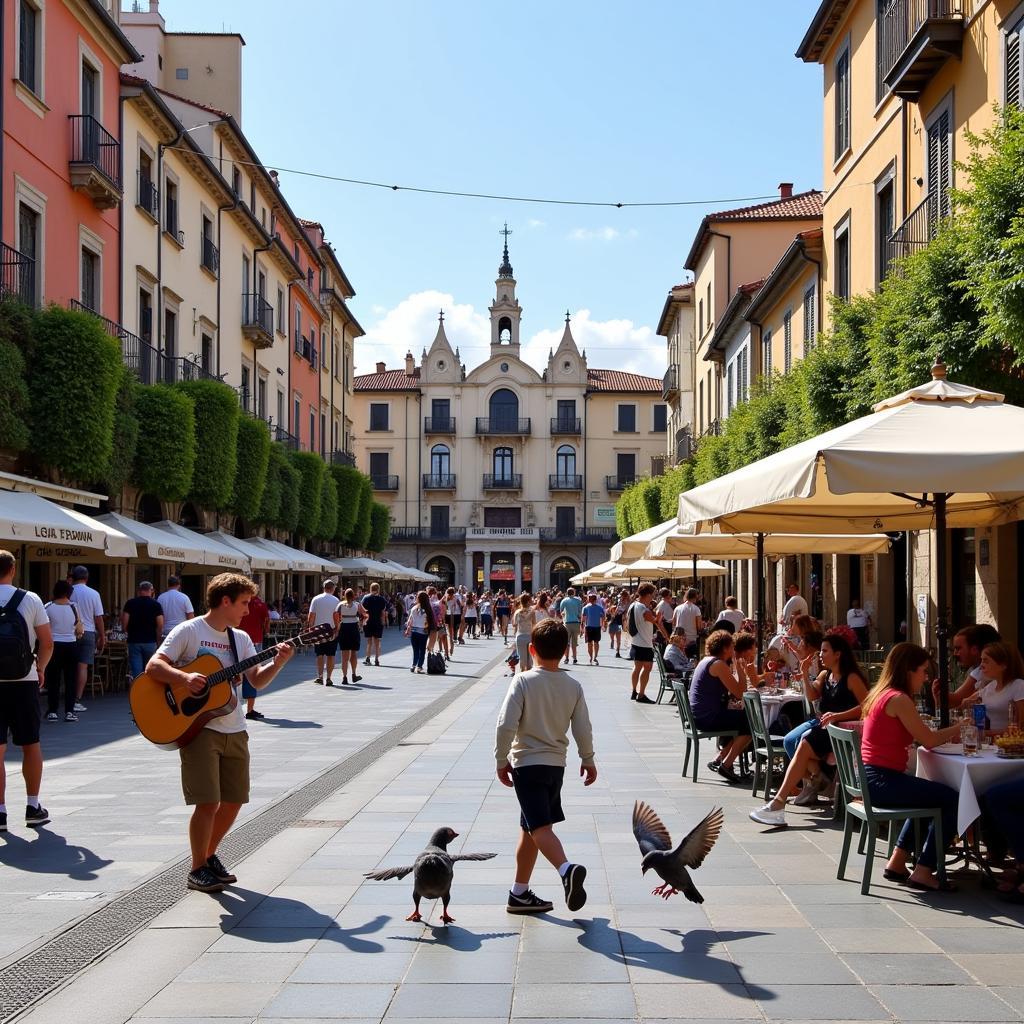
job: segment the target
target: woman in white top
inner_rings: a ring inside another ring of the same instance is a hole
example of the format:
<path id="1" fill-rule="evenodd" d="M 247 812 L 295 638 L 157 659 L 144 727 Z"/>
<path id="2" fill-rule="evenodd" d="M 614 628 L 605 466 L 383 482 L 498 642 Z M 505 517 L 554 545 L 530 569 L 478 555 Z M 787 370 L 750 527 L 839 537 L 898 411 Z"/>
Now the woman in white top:
<path id="1" fill-rule="evenodd" d="M 465 627 L 471 638 L 477 639 L 477 632 L 478 610 L 476 595 L 471 591 L 466 597 L 465 602 L 464 616 L 465 620 Z"/>
<path id="2" fill-rule="evenodd" d="M 340 617 L 340 621 L 338 634 L 343 685 L 348 685 L 348 670 L 351 665 L 353 683 L 360 681 L 362 677 L 357 674 L 358 657 L 361 640 L 360 627 L 368 617 L 367 613 L 360 602 L 356 601 L 354 591 L 350 588 L 344 592 L 344 598 L 338 606 L 337 611 Z"/>
<path id="3" fill-rule="evenodd" d="M 422 590 L 417 594 L 416 603 L 411 608 L 408 614 L 405 630 L 405 635 L 410 638 L 413 660 L 410 672 L 422 674 L 424 670 L 424 663 L 431 626 L 434 620 L 434 615 L 427 592 Z"/>
<path id="4" fill-rule="evenodd" d="M 54 646 L 52 655 L 45 672 L 48 709 L 46 717 L 47 721 L 59 721 L 58 710 L 62 682 L 64 687 L 64 720 L 72 723 L 78 720 L 74 710 L 77 680 L 78 648 L 76 632 L 76 624 L 79 620 L 77 609 L 70 599 L 71 585 L 65 580 L 59 580 L 53 588 L 53 600 L 45 606 L 50 622 Z"/>
<path id="5" fill-rule="evenodd" d="M 732 596 L 726 596 L 724 603 L 724 607 L 717 617 L 718 621 L 725 620 L 733 624 L 735 633 L 740 631 L 745 620 L 745 613 L 738 609 L 738 602 L 736 597 Z"/>
<path id="6" fill-rule="evenodd" d="M 547 618 L 551 618 L 555 617 L 550 606 L 550 594 L 546 591 L 542 591 L 537 598 L 534 609 L 534 623 L 535 625 Z"/>
<path id="7" fill-rule="evenodd" d="M 515 641 L 516 651 L 519 659 L 517 669 L 521 672 L 533 667 L 529 651 L 531 633 L 538 620 L 532 607 L 531 596 L 527 593 L 523 593 L 519 600 L 519 607 L 513 616 L 512 624 L 515 635 Z"/>
<path id="8" fill-rule="evenodd" d="M 987 645 L 982 649 L 980 667 L 984 678 L 976 683 L 977 692 L 976 701 L 985 706 L 990 732 L 1001 733 L 1007 730 L 1009 722 L 1009 708 L 1011 703 L 1017 705 L 1017 711 L 1021 710 L 1020 702 L 1024 702 L 1024 661 L 1015 647 L 1001 642 Z M 975 703 L 974 699 L 964 703 Z"/>

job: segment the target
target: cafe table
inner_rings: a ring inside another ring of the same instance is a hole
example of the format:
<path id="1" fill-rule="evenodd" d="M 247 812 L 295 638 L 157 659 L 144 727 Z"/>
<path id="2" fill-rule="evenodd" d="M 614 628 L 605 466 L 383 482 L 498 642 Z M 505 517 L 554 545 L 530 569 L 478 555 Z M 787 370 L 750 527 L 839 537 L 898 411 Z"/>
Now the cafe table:
<path id="1" fill-rule="evenodd" d="M 948 743 L 932 749 L 919 748 L 917 752 L 917 776 L 944 784 L 958 792 L 958 807 L 957 826 L 958 834 L 965 835 L 970 826 L 981 814 L 979 799 L 992 785 L 1013 777 L 1024 777 L 1024 759 L 999 758 L 996 746 L 982 747 L 976 756 L 964 756 L 961 743 Z"/>
<path id="2" fill-rule="evenodd" d="M 766 726 L 771 727 L 778 718 L 783 705 L 792 702 L 803 702 L 803 696 L 800 691 L 792 690 L 776 691 L 761 689 L 761 702 L 764 710 Z"/>

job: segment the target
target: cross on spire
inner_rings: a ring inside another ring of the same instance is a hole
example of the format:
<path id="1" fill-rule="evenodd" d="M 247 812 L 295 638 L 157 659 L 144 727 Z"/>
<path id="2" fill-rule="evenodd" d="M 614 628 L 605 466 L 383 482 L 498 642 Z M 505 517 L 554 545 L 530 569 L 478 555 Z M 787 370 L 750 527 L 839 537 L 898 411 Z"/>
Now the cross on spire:
<path id="1" fill-rule="evenodd" d="M 508 237 L 512 232 L 508 225 L 506 221 L 503 227 L 498 233 L 504 236 L 503 258 L 499 270 L 499 278 L 513 278 L 513 270 L 510 263 L 508 247 Z"/>
<path id="2" fill-rule="evenodd" d="M 444 319 L 444 312 L 442 308 L 439 312 L 439 322 L 443 323 Z"/>
<path id="3" fill-rule="evenodd" d="M 570 312 L 567 308 L 565 316 L 565 321 L 567 325 L 570 321 Z"/>

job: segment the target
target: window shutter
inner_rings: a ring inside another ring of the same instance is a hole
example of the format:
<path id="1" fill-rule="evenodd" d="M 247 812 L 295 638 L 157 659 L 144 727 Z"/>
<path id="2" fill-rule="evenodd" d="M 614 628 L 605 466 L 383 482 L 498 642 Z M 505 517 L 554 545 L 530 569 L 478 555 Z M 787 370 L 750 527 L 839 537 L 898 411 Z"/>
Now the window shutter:
<path id="1" fill-rule="evenodd" d="M 1006 35 L 1005 68 L 1005 101 L 1007 105 L 1022 106 L 1021 53 L 1021 31 L 1024 22 L 1018 22 L 1016 26 Z"/>
<path id="2" fill-rule="evenodd" d="M 784 316 L 784 372 L 788 373 L 792 366 L 792 315 L 790 311 L 787 311 Z"/>
<path id="3" fill-rule="evenodd" d="M 812 287 L 805 292 L 804 299 L 803 338 L 805 355 L 813 349 L 816 331 L 816 289 Z"/>

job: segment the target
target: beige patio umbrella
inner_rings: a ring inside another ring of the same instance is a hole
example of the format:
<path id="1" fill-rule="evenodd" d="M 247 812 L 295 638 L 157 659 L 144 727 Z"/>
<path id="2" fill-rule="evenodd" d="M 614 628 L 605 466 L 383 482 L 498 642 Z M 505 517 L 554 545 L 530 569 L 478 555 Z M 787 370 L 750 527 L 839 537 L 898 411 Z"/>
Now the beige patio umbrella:
<path id="1" fill-rule="evenodd" d="M 616 563 L 612 560 L 609 560 L 584 570 L 570 579 L 570 583 L 574 585 L 586 585 L 592 583 L 607 582 L 604 573 L 614 567 Z"/>
<path id="2" fill-rule="evenodd" d="M 726 567 L 711 561 L 702 560 L 694 561 L 681 559 L 648 559 L 642 558 L 629 562 L 618 563 L 604 574 L 605 580 L 622 579 L 637 579 L 646 580 L 694 576 L 698 578 L 718 577 L 728 574 Z"/>
<path id="3" fill-rule="evenodd" d="M 892 541 L 887 534 L 836 535 L 725 533 L 720 532 L 699 534 L 673 532 L 662 535 L 648 544 L 644 557 L 655 559 L 670 558 L 678 559 L 689 556 L 704 555 L 720 558 L 744 560 L 757 558 L 759 538 L 762 546 L 761 555 L 782 556 L 805 554 L 854 554 L 859 555 L 888 553 Z"/>
<path id="4" fill-rule="evenodd" d="M 722 532 L 758 531 L 824 534 L 935 529 L 939 535 L 935 570 L 940 594 L 937 621 L 938 668 L 941 678 L 947 678 L 947 625 L 944 604 L 947 577 L 946 526 L 980 527 L 1006 523 L 1024 516 L 1024 409 L 1005 403 L 1003 395 L 947 382 L 945 367 L 939 362 L 932 370 L 933 381 L 879 403 L 870 414 L 679 495 L 679 521 L 718 525 Z M 943 689 L 942 720 L 948 721 L 947 698 Z"/>
<path id="5" fill-rule="evenodd" d="M 673 532 L 679 528 L 679 520 L 672 519 L 620 540 L 610 548 L 611 560 L 618 563 L 642 558 L 647 556 L 648 545 L 660 538 Z"/>

